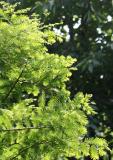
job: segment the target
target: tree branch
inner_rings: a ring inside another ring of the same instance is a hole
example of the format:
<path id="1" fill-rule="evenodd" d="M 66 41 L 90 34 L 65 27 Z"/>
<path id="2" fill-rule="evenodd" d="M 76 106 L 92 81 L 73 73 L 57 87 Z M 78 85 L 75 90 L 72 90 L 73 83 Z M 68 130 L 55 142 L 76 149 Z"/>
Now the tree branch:
<path id="1" fill-rule="evenodd" d="M 30 145 L 25 148 L 22 149 L 22 151 L 21 149 L 19 153 L 12 158 L 10 158 L 10 160 L 14 160 L 15 159 L 21 154 L 25 151 L 33 147 L 33 146 L 42 144 L 47 143 L 51 143 L 48 141 L 44 140 L 40 142 L 36 142 Z"/>
<path id="2" fill-rule="evenodd" d="M 51 128 L 48 126 L 49 127 L 43 126 L 39 127 L 28 127 L 22 128 L 18 128 L 4 129 L 0 129 L 0 132 L 16 132 L 20 131 L 33 130 L 41 129 L 46 128 Z"/>
<path id="3" fill-rule="evenodd" d="M 27 64 L 28 63 L 26 63 L 23 68 L 21 72 L 18 77 L 14 83 L 5 97 L 4 100 L 7 100 L 13 90 L 18 82 L 19 82 L 19 80 L 21 77 Z"/>

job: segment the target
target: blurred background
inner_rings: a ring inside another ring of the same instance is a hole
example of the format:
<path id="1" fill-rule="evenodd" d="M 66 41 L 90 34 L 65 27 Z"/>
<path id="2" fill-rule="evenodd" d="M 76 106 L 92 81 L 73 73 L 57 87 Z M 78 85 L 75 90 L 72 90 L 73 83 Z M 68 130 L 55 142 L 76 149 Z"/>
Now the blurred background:
<path id="1" fill-rule="evenodd" d="M 18 7 L 21 9 L 22 8 L 30 7 L 31 9 L 28 13 L 29 17 L 32 13 L 37 13 L 39 16 L 42 23 L 46 25 L 51 24 L 58 24 L 50 28 L 53 30 L 59 35 L 63 36 L 63 40 L 60 44 L 58 40 L 53 46 L 47 46 L 50 53 L 54 53 L 65 56 L 69 55 L 77 59 L 77 63 L 74 65 L 79 69 L 73 73 L 71 80 L 67 85 L 72 94 L 72 98 L 78 91 L 82 91 L 84 93 L 88 93 L 93 94 L 92 100 L 97 104 L 92 104 L 98 114 L 95 115 L 95 117 L 89 117 L 90 123 L 88 127 L 89 133 L 88 137 L 97 136 L 105 138 L 108 142 L 112 151 L 113 145 L 113 4 L 112 0 L 3 0 L 10 3 L 22 2 Z M 112 152 L 108 153 L 106 157 L 102 157 L 101 160 L 112 160 L 113 158 Z M 74 160 L 74 158 L 71 159 Z"/>

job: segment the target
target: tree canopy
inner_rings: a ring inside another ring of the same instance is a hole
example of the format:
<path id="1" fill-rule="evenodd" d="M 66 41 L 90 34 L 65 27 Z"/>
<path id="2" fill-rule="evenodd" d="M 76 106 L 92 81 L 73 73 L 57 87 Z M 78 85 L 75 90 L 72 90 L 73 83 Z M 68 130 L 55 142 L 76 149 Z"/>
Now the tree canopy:
<path id="1" fill-rule="evenodd" d="M 88 138 L 87 134 L 88 116 L 95 114 L 90 102 L 91 96 L 86 94 L 85 96 L 80 92 L 71 98 L 71 93 L 67 88 L 66 82 L 67 83 L 71 75 L 71 71 L 77 69 L 71 65 L 77 61 L 69 56 L 65 57 L 54 54 L 49 54 L 46 46 L 52 44 L 61 39 L 58 35 L 57 37 L 54 32 L 49 30 L 47 26 L 42 25 L 36 15 L 32 14 L 30 18 L 26 15 L 29 9 L 19 10 L 15 10 L 16 5 L 12 6 L 7 3 L 0 2 L 0 75 L 0 127 L 0 159 L 4 160 L 23 159 L 30 159 L 34 160 L 39 159 L 47 160 L 54 159 L 65 159 L 72 156 L 78 158 L 87 156 L 91 156 L 92 159 L 97 159 L 101 156 L 105 155 L 106 151 L 108 148 L 106 141 L 103 139 L 97 138 Z"/>
<path id="2" fill-rule="evenodd" d="M 113 14 L 112 12 L 113 8 L 113 4 L 112 0 L 51 0 L 42 0 L 34 1 L 17 0 L 21 2 L 21 8 L 32 7 L 31 12 L 35 12 L 40 14 L 41 20 L 44 24 L 61 23 L 57 26 L 53 27 L 53 30 L 64 37 L 62 43 L 57 42 L 53 45 L 48 47 L 50 52 L 60 53 L 65 56 L 70 55 L 77 58 L 77 63 L 73 64 L 79 68 L 75 74 L 73 74 L 68 86 L 71 91 L 72 96 L 79 91 L 83 91 L 85 93 L 92 93 L 94 99 L 96 103 L 96 108 L 99 114 L 95 118 L 91 119 L 90 131 L 90 135 L 98 135 L 104 137 L 109 141 L 111 148 L 113 148 L 113 122 L 113 97 L 113 53 L 112 55 L 113 47 Z M 14 0 L 11 0 L 11 3 L 14 3 Z"/>

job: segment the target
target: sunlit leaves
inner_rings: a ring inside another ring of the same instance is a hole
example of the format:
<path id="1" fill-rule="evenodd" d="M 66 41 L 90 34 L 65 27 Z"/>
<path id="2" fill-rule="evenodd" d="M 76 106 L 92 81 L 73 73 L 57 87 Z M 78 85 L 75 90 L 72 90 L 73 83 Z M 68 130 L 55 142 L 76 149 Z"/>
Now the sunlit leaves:
<path id="1" fill-rule="evenodd" d="M 10 159 L 48 159 L 57 159 L 60 157 L 76 156 L 74 157 L 78 158 L 89 155 L 94 159 L 98 159 L 98 155 L 104 155 L 107 148 L 107 143 L 102 139 L 86 139 L 85 137 L 87 134 L 88 116 L 94 112 L 90 105 L 90 95 L 83 95 L 82 93 L 78 93 L 74 98 L 70 98 L 70 92 L 66 88 L 66 83 L 69 79 L 71 75 L 71 70 L 76 70 L 72 66 L 76 60 L 70 57 L 71 56 L 66 57 L 48 53 L 45 44 L 51 44 L 55 42 L 56 35 L 54 33 L 47 30 L 42 32 L 40 28 L 40 22 L 35 19 L 31 19 L 27 16 L 23 15 L 23 11 L 16 12 L 14 14 L 11 12 L 8 20 L 12 23 L 11 24 L 2 20 L 0 23 L 0 63 L 2 68 L 1 71 L 0 91 L 4 89 L 4 94 L 1 92 L 1 98 L 0 105 L 1 103 L 0 116 L 0 155 L 3 160 Z M 7 11 L 3 9 L 4 13 Z M 6 4 L 7 9 L 9 9 Z M 9 15 L 8 10 L 7 13 Z"/>

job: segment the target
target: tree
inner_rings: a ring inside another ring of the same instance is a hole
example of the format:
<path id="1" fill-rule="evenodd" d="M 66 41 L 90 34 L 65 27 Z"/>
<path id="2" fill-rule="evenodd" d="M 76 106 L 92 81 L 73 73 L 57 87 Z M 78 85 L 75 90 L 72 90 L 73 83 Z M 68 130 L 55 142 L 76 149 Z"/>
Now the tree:
<path id="1" fill-rule="evenodd" d="M 60 56 L 53 54 L 49 54 L 46 45 L 55 43 L 55 40 L 60 38 L 55 35 L 52 31 L 48 30 L 47 26 L 42 26 L 40 22 L 34 14 L 30 18 L 24 14 L 29 10 L 15 10 L 16 5 L 12 6 L 7 3 L 1 2 L 0 17 L 0 96 L 1 94 L 0 103 L 1 106 L 0 111 L 0 155 L 2 160 L 23 159 L 46 159 L 64 159 L 73 156 L 78 158 L 90 155 L 93 159 L 97 159 L 101 156 L 105 155 L 105 151 L 108 147 L 106 142 L 104 139 L 94 138 L 87 138 L 87 128 L 89 115 L 96 113 L 90 105 L 90 95 L 84 95 L 81 93 L 76 94 L 73 98 L 70 98 L 70 91 L 66 89 L 66 84 L 71 74 L 71 70 L 75 70 L 72 66 L 76 59 L 69 57 Z"/>
<path id="2" fill-rule="evenodd" d="M 26 5 L 31 7 L 35 9 L 32 11 L 38 12 L 42 17 L 42 21 L 46 24 L 64 22 L 58 26 L 52 29 L 55 29 L 65 36 L 62 43 L 56 42 L 52 47 L 48 46 L 50 52 L 53 52 L 62 54 L 65 56 L 70 55 L 73 57 L 77 57 L 78 61 L 75 65 L 79 68 L 77 72 L 71 77 L 71 81 L 69 81 L 69 89 L 71 90 L 72 96 L 80 90 L 86 93 L 93 93 L 93 98 L 96 103 L 96 107 L 99 114 L 95 119 L 91 119 L 90 135 L 99 135 L 106 138 L 110 143 L 112 149 L 113 147 L 112 139 L 113 139 L 112 133 L 113 131 L 113 99 L 112 100 L 113 94 L 113 68 L 113 53 L 112 55 L 113 46 L 112 42 L 113 38 L 113 20 L 112 22 L 113 17 L 112 8 L 113 10 L 112 0 L 106 1 L 108 0 L 78 0 L 64 0 L 38 1 L 38 4 L 31 0 L 30 3 L 23 0 L 22 7 L 23 9 Z M 49 11 L 49 16 L 45 17 L 44 15 L 44 11 Z M 93 133 L 91 132 L 92 130 L 93 127 Z"/>

